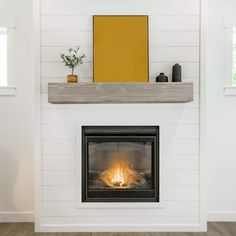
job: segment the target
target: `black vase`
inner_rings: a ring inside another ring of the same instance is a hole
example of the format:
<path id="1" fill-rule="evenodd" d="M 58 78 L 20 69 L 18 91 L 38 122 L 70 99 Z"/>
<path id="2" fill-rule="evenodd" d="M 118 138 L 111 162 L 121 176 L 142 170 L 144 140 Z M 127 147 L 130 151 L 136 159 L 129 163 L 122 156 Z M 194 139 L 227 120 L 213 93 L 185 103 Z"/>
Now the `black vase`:
<path id="1" fill-rule="evenodd" d="M 168 77 L 163 73 L 159 73 L 161 74 L 156 77 L 156 82 L 168 82 Z"/>
<path id="2" fill-rule="evenodd" d="M 172 82 L 181 82 L 182 80 L 181 66 L 180 65 L 176 63 L 172 68 Z"/>

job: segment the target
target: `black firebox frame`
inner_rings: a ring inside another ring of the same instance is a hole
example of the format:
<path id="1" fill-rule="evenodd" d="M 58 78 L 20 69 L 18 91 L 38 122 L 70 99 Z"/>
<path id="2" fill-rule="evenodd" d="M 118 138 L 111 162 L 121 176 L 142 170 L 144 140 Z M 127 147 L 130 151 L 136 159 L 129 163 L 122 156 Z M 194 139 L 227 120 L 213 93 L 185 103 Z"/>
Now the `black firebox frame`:
<path id="1" fill-rule="evenodd" d="M 81 182 L 82 190 L 82 202 L 159 202 L 159 171 L 159 126 L 82 126 L 82 184 Z M 144 141 L 148 141 L 152 143 L 152 188 L 147 190 L 143 189 L 143 190 L 134 189 L 130 190 L 114 189 L 105 190 L 95 189 L 92 190 L 88 188 L 89 184 L 89 168 L 88 164 L 89 156 L 88 147 L 89 142 L 110 142 L 112 141 L 127 142 Z"/>

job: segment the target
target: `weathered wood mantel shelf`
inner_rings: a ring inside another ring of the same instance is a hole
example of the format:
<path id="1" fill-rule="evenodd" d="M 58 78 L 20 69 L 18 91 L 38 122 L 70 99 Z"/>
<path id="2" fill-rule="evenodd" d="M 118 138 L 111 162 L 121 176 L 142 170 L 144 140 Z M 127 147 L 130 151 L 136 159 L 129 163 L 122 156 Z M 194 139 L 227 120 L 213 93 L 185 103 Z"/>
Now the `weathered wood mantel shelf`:
<path id="1" fill-rule="evenodd" d="M 185 103 L 193 101 L 193 83 L 183 83 L 185 82 L 177 83 L 86 83 L 80 82 L 75 84 L 61 83 L 49 83 L 48 88 L 48 99 L 49 103 L 56 104 L 86 104 L 93 103 L 91 104 L 120 103 Z"/>

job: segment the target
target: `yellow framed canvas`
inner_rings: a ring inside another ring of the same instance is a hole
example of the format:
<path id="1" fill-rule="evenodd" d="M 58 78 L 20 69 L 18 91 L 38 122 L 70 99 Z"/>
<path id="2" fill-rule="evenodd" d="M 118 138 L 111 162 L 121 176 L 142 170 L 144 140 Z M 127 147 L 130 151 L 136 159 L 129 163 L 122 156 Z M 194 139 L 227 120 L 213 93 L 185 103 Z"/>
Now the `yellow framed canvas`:
<path id="1" fill-rule="evenodd" d="M 94 82 L 148 82 L 149 78 L 149 56 L 148 33 L 148 16 L 110 16 L 107 15 L 103 16 L 93 16 L 93 68 Z"/>

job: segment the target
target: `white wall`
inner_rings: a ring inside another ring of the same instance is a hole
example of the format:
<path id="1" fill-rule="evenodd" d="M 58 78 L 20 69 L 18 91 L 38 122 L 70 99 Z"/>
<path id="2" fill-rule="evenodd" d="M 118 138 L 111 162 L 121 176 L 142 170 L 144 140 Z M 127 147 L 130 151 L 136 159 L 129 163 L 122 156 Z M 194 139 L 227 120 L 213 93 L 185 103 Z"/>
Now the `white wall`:
<path id="1" fill-rule="evenodd" d="M 0 97 L 0 221 L 17 221 L 32 220 L 34 207 L 33 190 L 34 183 L 33 166 L 33 131 L 32 127 L 33 121 L 32 109 L 33 105 L 33 68 L 32 59 L 33 55 L 32 26 L 33 13 L 31 0 L 0 0 L 0 17 L 8 16 L 17 17 L 16 22 L 17 26 L 16 33 L 16 83 L 17 88 L 16 95 L 12 97 Z"/>
<path id="2" fill-rule="evenodd" d="M 152 0 L 148 2 L 144 0 L 99 0 L 41 0 L 41 41 L 40 45 L 41 51 L 41 106 L 42 148 L 40 181 L 39 196 L 43 196 L 38 199 L 37 230 L 55 230 L 60 231 L 83 230 L 93 231 L 108 230 L 137 230 L 141 222 L 147 226 L 138 230 L 197 230 L 204 229 L 201 219 L 200 204 L 199 159 L 199 93 L 200 59 L 199 55 L 200 43 L 200 0 Z M 170 75 L 172 65 L 176 62 L 183 64 L 183 81 L 194 81 L 194 101 L 187 104 L 97 105 L 53 105 L 47 103 L 47 82 L 64 82 L 68 71 L 61 65 L 59 55 L 70 46 L 80 46 L 87 55 L 87 61 L 79 71 L 81 81 L 92 81 L 92 15 L 98 14 L 146 14 L 150 16 L 150 80 L 153 81 L 156 75 L 162 72 Z M 162 192 L 163 196 L 162 201 L 163 209 L 158 209 L 154 207 L 150 209 L 97 209 L 83 209 L 75 207 L 79 197 L 75 191 L 78 182 L 76 173 L 79 169 L 78 161 L 80 157 L 76 153 L 76 145 L 81 141 L 80 136 L 75 134 L 76 122 L 96 124 L 96 122 L 125 123 L 132 120 L 144 124 L 154 123 L 161 124 L 161 130 L 166 134 L 161 141 L 163 152 Z"/>
<path id="3" fill-rule="evenodd" d="M 208 48 L 208 56 L 207 95 L 207 146 L 208 169 L 207 173 L 208 185 L 208 203 L 209 219 L 214 221 L 225 220 L 236 220 L 236 189 L 235 185 L 236 177 L 236 147 L 235 142 L 236 122 L 236 97 L 224 96 L 224 49 L 224 18 L 229 16 L 235 15 L 236 4 L 236 0 L 209 0 L 209 8 L 208 17 L 209 21 Z"/>
<path id="4" fill-rule="evenodd" d="M 32 88 L 33 78 L 31 54 L 32 39 L 32 1 L 28 0 L 0 0 L 0 15 L 10 14 L 11 15 L 16 15 L 18 24 L 17 33 L 17 92 L 15 97 L 0 97 L 0 190 L 0 221 L 17 220 L 31 219 L 34 206 L 33 190 L 33 155 L 32 114 Z M 232 219 L 236 220 L 236 206 L 235 175 L 236 157 L 235 159 L 236 148 L 234 140 L 236 113 L 235 109 L 236 97 L 225 97 L 223 93 L 223 83 L 224 79 L 223 64 L 223 17 L 235 12 L 236 4 L 234 0 L 209 0 L 208 72 L 207 83 L 207 145 L 208 171 L 207 176 L 208 180 L 208 201 L 209 219 L 216 220 L 224 219 L 228 220 Z M 198 61 L 197 53 L 193 52 L 199 48 L 193 47 L 162 47 L 158 47 L 157 51 L 163 62 L 167 60 L 190 61 Z M 53 18 L 57 23 L 57 16 L 61 19 L 60 15 L 63 11 L 61 5 L 63 1 L 59 1 L 59 7 L 50 6 L 59 10 L 56 17 L 47 16 L 50 11 L 44 12 L 45 16 L 42 20 L 42 26 L 45 30 L 56 29 L 59 31 L 75 27 L 71 23 L 77 24 L 76 20 L 64 25 L 64 21 L 60 21 L 60 24 L 53 23 Z M 47 82 L 52 81 L 64 81 L 65 72 L 56 65 L 52 62 L 51 69 L 42 80 L 42 93 L 45 94 L 47 90 Z M 51 47 L 42 54 L 42 60 L 53 62 L 58 59 L 57 56 L 60 48 Z M 198 13 L 190 21 L 184 20 L 174 26 L 178 29 L 184 25 L 184 30 L 192 28 Z M 55 163 L 53 159 L 50 159 L 44 163 L 44 169 L 53 164 L 56 168 L 64 161 Z M 179 162 L 176 159 L 168 161 L 172 168 L 178 168 Z M 198 166 L 191 162 L 186 162 L 185 168 L 189 168 L 189 164 L 195 168 Z M 67 41 L 63 45 L 70 46 L 75 43 Z M 186 81 L 196 81 L 191 77 L 185 77 Z M 195 85 L 195 91 L 198 91 L 198 80 Z M 183 10 L 183 16 L 191 12 Z M 173 30 L 171 23 L 165 26 Z M 72 159 L 70 164 L 73 167 L 73 160 Z M 174 7 L 172 13 L 176 14 Z M 54 65 L 58 68 L 54 71 Z M 159 24 L 160 28 L 164 24 Z M 15 212 L 20 212 L 20 214 L 15 214 Z M 52 19 L 49 22 L 47 18 Z M 47 69 L 50 66 L 46 64 Z M 72 10 L 76 11 L 74 7 Z M 46 97 L 42 99 L 45 101 Z"/>

